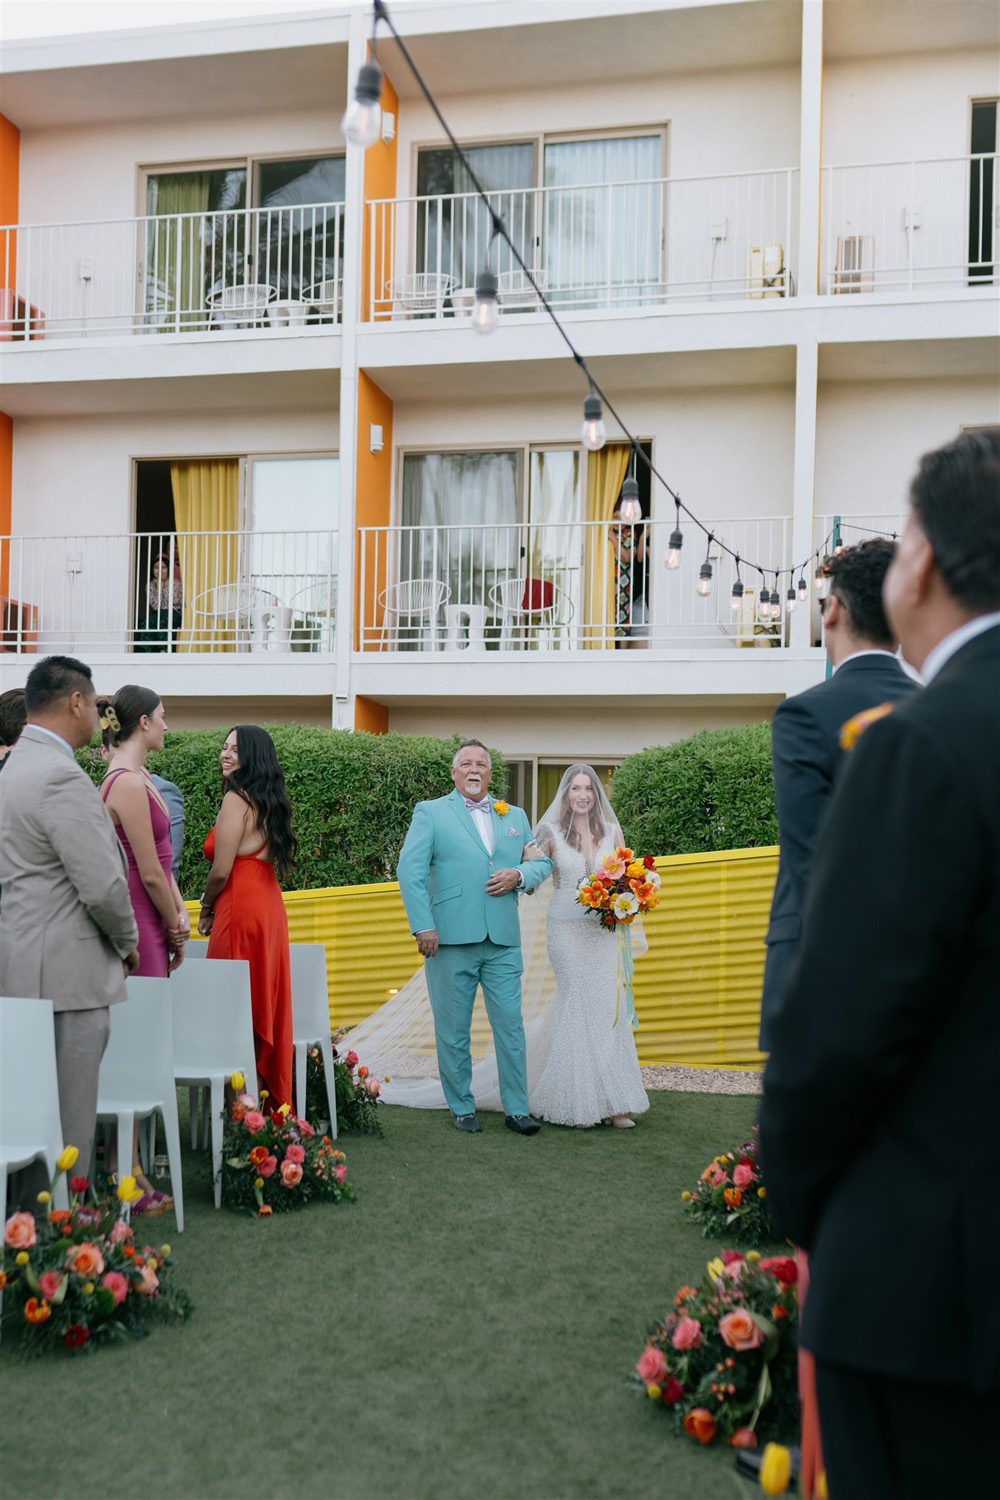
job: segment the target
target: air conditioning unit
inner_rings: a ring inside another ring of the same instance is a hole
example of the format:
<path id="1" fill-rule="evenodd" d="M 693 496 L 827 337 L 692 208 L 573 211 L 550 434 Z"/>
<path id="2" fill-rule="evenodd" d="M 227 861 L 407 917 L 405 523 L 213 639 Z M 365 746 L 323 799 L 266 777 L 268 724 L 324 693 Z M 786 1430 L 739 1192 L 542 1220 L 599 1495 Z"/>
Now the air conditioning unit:
<path id="1" fill-rule="evenodd" d="M 875 239 L 872 235 L 838 236 L 836 263 L 832 289 L 835 294 L 870 292 L 874 291 L 875 251 Z"/>
<path id="2" fill-rule="evenodd" d="M 782 245 L 748 246 L 746 254 L 746 289 L 749 298 L 781 297 L 785 295 L 785 276 Z"/>

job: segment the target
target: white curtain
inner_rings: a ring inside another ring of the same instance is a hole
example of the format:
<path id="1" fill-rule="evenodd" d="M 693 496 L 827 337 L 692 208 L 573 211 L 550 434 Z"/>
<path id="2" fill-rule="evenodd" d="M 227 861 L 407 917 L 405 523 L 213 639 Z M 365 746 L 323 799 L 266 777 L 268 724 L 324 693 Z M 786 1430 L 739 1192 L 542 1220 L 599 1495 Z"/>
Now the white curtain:
<path id="1" fill-rule="evenodd" d="M 535 450 L 531 452 L 529 474 L 529 504 L 530 532 L 528 550 L 531 577 L 551 581 L 565 596 L 568 606 L 561 607 L 560 618 L 578 619 L 581 574 L 583 564 L 584 540 L 581 519 L 581 457 L 579 449 Z"/>
<path id="2" fill-rule="evenodd" d="M 431 198 L 417 207 L 418 269 L 453 273 L 460 286 L 473 286 L 478 272 L 485 264 L 490 238 L 490 217 L 480 198 Z M 529 253 L 532 237 L 532 189 L 534 178 L 534 149 L 530 142 L 469 148 L 466 153 L 473 172 L 488 195 L 491 208 L 502 218 L 521 255 L 530 262 Z M 475 194 L 473 183 L 462 163 L 455 157 L 452 164 L 453 194 Z M 508 250 L 498 242 L 494 246 L 492 263 L 494 271 L 510 270 L 515 264 Z M 448 180 L 446 171 L 438 175 Z"/>
<path id="3" fill-rule="evenodd" d="M 421 529 L 401 533 L 399 579 L 437 579 L 451 587 L 451 604 L 487 604 L 490 587 L 520 567 L 522 540 L 518 519 L 518 455 L 515 451 L 404 455 L 402 525 Z"/>
<path id="4" fill-rule="evenodd" d="M 636 301 L 653 288 L 659 277 L 662 218 L 662 191 L 654 180 L 661 176 L 661 137 L 651 136 L 548 144 L 544 153 L 545 209 L 543 263 L 550 287 L 572 295 L 563 298 L 578 306 L 590 305 L 590 301 Z"/>

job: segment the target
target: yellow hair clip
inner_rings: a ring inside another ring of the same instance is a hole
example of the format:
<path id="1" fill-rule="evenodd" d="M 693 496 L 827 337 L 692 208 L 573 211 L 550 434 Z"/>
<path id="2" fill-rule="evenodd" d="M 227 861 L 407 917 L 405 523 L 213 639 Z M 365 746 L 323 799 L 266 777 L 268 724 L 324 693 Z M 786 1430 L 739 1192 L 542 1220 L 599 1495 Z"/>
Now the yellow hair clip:
<path id="1" fill-rule="evenodd" d="M 118 733 L 121 727 L 116 712 L 112 706 L 108 705 L 104 713 L 100 717 L 100 726 L 102 730 Z"/>

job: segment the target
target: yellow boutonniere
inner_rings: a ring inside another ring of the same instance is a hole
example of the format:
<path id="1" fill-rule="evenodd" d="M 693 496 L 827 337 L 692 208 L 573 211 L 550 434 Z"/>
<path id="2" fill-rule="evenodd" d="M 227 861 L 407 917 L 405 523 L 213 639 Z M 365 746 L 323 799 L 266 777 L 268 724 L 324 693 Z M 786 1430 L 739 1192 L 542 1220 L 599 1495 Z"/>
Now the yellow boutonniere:
<path id="1" fill-rule="evenodd" d="M 495 801 L 494 800 L 493 807 L 499 817 L 505 816 L 509 811 L 509 806 L 503 799 Z"/>
<path id="2" fill-rule="evenodd" d="M 886 702 L 856 714 L 842 726 L 839 737 L 840 747 L 847 752 L 853 749 L 857 741 L 867 728 L 893 711 L 894 706 L 893 702 Z"/>

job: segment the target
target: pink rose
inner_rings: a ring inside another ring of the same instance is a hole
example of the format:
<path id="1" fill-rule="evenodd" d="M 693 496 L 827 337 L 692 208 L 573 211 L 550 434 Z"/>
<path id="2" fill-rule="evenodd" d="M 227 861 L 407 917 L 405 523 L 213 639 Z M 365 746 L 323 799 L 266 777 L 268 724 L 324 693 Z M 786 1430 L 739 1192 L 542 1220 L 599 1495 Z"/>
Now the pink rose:
<path id="1" fill-rule="evenodd" d="M 314 1137 L 315 1131 L 312 1125 L 308 1122 L 304 1120 L 299 1120 L 298 1127 L 300 1133 L 304 1139 L 310 1139 Z"/>
<path id="2" fill-rule="evenodd" d="M 140 1275 L 141 1279 L 136 1288 L 140 1295 L 153 1296 L 158 1288 L 158 1277 L 155 1268 L 147 1262 L 141 1269 Z"/>
<path id="3" fill-rule="evenodd" d="M 742 1189 L 750 1185 L 753 1179 L 753 1172 L 752 1167 L 744 1163 L 740 1163 L 735 1168 L 733 1174 L 733 1181 L 735 1186 Z"/>
<path id="4" fill-rule="evenodd" d="M 264 1130 L 265 1126 L 265 1120 L 263 1114 L 256 1110 L 248 1110 L 244 1118 L 243 1122 L 246 1128 L 250 1133 L 255 1134 Z"/>
<path id="5" fill-rule="evenodd" d="M 759 1263 L 759 1268 L 772 1274 L 780 1281 L 788 1285 L 796 1284 L 798 1277 L 797 1262 L 792 1258 L 787 1256 L 764 1257 Z"/>
<path id="6" fill-rule="evenodd" d="M 272 1176 L 277 1167 L 277 1158 L 273 1155 L 268 1155 L 265 1160 L 258 1166 L 257 1170 L 259 1175 L 264 1178 L 268 1178 Z"/>
<path id="7" fill-rule="evenodd" d="M 302 1164 L 305 1160 L 305 1150 L 301 1145 L 292 1143 L 286 1148 L 285 1155 L 285 1160 L 294 1164 Z"/>
<path id="8" fill-rule="evenodd" d="M 38 1278 L 40 1292 L 45 1300 L 51 1303 L 58 1291 L 63 1278 L 57 1271 L 47 1271 Z"/>
<path id="9" fill-rule="evenodd" d="M 113 1244 L 117 1245 L 127 1240 L 132 1238 L 133 1232 L 132 1227 L 123 1220 L 116 1220 L 110 1232 L 110 1239 Z"/>
<path id="10" fill-rule="evenodd" d="M 358 1055 L 352 1049 L 345 1056 L 344 1061 L 348 1068 L 352 1070 L 355 1068 L 358 1062 Z"/>
<path id="11" fill-rule="evenodd" d="M 108 1288 L 114 1296 L 114 1305 L 118 1306 L 125 1301 L 128 1291 L 128 1283 L 126 1278 L 122 1273 L 115 1271 L 109 1271 L 102 1277 L 102 1285 Z"/>
<path id="12" fill-rule="evenodd" d="M 4 1238 L 5 1244 L 16 1251 L 24 1250 L 36 1243 L 36 1234 L 34 1216 L 28 1212 L 16 1212 L 8 1218 L 5 1225 Z"/>
<path id="13" fill-rule="evenodd" d="M 380 1090 L 379 1080 L 370 1076 L 365 1082 L 366 1089 L 370 1096 L 374 1098 L 378 1097 Z"/>
<path id="14" fill-rule="evenodd" d="M 728 1266 L 732 1263 L 743 1260 L 743 1256 L 741 1253 L 731 1249 L 725 1249 L 721 1251 L 720 1256 L 724 1266 Z"/>
<path id="15" fill-rule="evenodd" d="M 730 1347 L 737 1350 L 750 1350 L 758 1347 L 764 1342 L 765 1336 L 764 1332 L 748 1311 L 742 1308 L 737 1308 L 723 1316 L 719 1321 L 719 1331 L 724 1342 Z"/>
<path id="16" fill-rule="evenodd" d="M 728 1174 L 720 1167 L 717 1167 L 711 1179 L 711 1187 L 716 1188 L 729 1182 Z"/>
<path id="17" fill-rule="evenodd" d="M 698 1321 L 690 1317 L 682 1317 L 678 1321 L 672 1336 L 672 1343 L 675 1349 L 682 1351 L 698 1348 L 702 1342 L 702 1330 Z"/>
<path id="18" fill-rule="evenodd" d="M 243 1092 L 238 1097 L 239 1104 L 243 1106 L 244 1110 L 253 1110 L 256 1106 L 256 1101 L 250 1094 Z"/>
<path id="19" fill-rule="evenodd" d="M 648 1345 L 637 1362 L 636 1369 L 638 1374 L 645 1384 L 661 1384 L 667 1373 L 667 1365 L 666 1360 L 661 1350 Z"/>
<path id="20" fill-rule="evenodd" d="M 334 1176 L 338 1184 L 343 1184 L 347 1175 L 347 1169 L 345 1165 L 339 1163 L 334 1170 Z"/>
<path id="21" fill-rule="evenodd" d="M 281 1170 L 281 1175 L 284 1186 L 290 1189 L 298 1185 L 301 1181 L 303 1175 L 302 1166 L 296 1163 L 287 1160 L 282 1163 Z"/>

